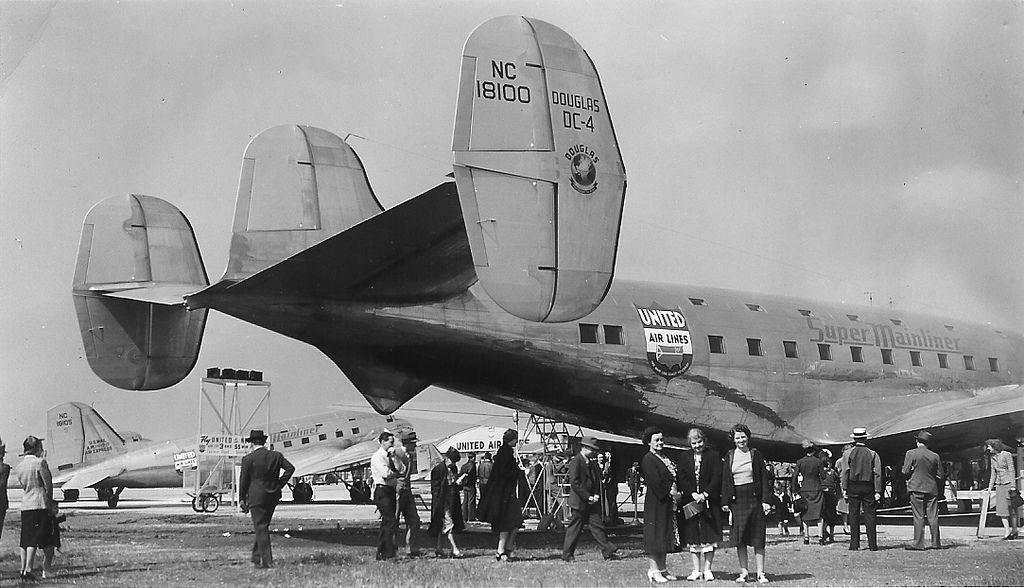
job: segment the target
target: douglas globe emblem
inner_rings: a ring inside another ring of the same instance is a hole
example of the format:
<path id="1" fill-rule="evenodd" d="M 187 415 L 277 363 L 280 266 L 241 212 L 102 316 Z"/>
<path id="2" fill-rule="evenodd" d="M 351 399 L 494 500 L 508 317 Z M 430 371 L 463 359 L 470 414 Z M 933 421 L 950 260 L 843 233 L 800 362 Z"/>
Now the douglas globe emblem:
<path id="1" fill-rule="evenodd" d="M 597 189 L 596 174 L 596 167 L 600 159 L 593 150 L 587 146 L 582 144 L 571 146 L 564 155 L 565 159 L 569 162 L 570 176 L 570 181 L 573 188 L 582 194 L 591 194 Z"/>
<path id="2" fill-rule="evenodd" d="M 644 329 L 648 362 L 656 373 L 668 379 L 682 374 L 688 370 L 692 363 L 692 343 L 685 319 L 678 306 L 674 310 L 662 308 L 654 302 L 650 307 L 634 306 Z"/>

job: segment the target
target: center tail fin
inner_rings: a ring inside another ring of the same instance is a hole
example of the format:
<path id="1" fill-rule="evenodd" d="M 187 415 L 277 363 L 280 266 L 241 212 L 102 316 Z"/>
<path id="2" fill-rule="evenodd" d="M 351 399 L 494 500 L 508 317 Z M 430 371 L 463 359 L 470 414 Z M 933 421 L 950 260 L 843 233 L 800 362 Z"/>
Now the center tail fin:
<path id="1" fill-rule="evenodd" d="M 70 402 L 55 406 L 47 412 L 47 459 L 55 474 L 76 467 L 97 463 L 126 451 L 126 441 L 91 406 L 78 402 Z"/>
<path id="2" fill-rule="evenodd" d="M 454 169 L 474 264 L 481 283 L 490 297 L 507 312 L 531 321 L 560 322 L 575 320 L 590 313 L 604 299 L 612 280 L 626 184 L 625 171 L 599 76 L 588 54 L 569 34 L 545 22 L 515 15 L 491 19 L 477 28 L 465 43 L 453 141 Z"/>

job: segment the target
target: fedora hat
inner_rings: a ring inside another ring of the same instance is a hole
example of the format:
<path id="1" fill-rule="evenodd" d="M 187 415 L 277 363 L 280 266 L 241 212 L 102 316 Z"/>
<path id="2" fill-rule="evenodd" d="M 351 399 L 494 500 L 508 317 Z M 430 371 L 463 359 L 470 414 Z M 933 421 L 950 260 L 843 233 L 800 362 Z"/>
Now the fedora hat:
<path id="1" fill-rule="evenodd" d="M 864 427 L 855 427 L 850 437 L 856 440 L 865 440 L 868 438 L 867 429 Z"/>
<path id="2" fill-rule="evenodd" d="M 445 456 L 453 462 L 458 462 L 461 458 L 461 454 L 458 449 L 452 446 L 445 452 Z"/>
<path id="3" fill-rule="evenodd" d="M 581 441 L 581 445 L 589 447 L 596 451 L 600 450 L 597 439 L 593 436 L 584 436 Z"/>
<path id="4" fill-rule="evenodd" d="M 267 437 L 264 431 L 259 429 L 251 429 L 249 436 L 246 440 L 246 442 L 253 443 L 263 443 L 267 441 Z"/>
<path id="5" fill-rule="evenodd" d="M 925 430 L 921 430 L 915 435 L 915 440 L 927 444 L 932 440 L 932 434 Z"/>

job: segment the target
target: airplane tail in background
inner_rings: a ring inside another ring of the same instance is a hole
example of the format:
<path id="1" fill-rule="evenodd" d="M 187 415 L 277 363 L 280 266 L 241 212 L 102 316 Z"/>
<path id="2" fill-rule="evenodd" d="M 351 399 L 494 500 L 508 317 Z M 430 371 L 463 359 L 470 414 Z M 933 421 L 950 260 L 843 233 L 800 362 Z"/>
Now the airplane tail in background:
<path id="1" fill-rule="evenodd" d="M 55 474 L 74 467 L 96 463 L 126 451 L 126 442 L 91 406 L 78 402 L 69 402 L 51 408 L 47 413 L 47 459 Z"/>
<path id="2" fill-rule="evenodd" d="M 598 73 L 586 51 L 566 32 L 541 20 L 507 15 L 486 21 L 471 34 L 464 47 L 453 143 L 455 176 L 473 259 L 482 286 L 496 303 L 511 314 L 530 321 L 563 322 L 585 317 L 602 302 L 612 281 L 626 185 L 625 171 Z"/>

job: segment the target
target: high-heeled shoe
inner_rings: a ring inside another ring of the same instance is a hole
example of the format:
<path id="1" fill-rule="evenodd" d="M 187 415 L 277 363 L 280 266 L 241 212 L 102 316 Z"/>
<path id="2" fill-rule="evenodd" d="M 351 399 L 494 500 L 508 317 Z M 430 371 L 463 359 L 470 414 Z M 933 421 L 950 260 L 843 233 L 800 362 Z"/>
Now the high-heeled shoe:
<path id="1" fill-rule="evenodd" d="M 749 572 L 745 569 L 741 569 L 735 581 L 738 583 L 745 583 L 747 580 Z"/>
<path id="2" fill-rule="evenodd" d="M 699 570 L 693 570 L 685 579 L 689 581 L 694 581 L 702 579 L 703 575 Z"/>
<path id="3" fill-rule="evenodd" d="M 706 581 L 714 581 L 715 577 L 712 571 L 713 570 L 708 569 L 704 571 L 703 575 L 703 579 Z"/>
<path id="4" fill-rule="evenodd" d="M 664 578 L 669 581 L 676 581 L 679 579 L 677 575 L 672 574 L 666 569 L 662 570 L 661 569 L 661 573 Z"/>
<path id="5" fill-rule="evenodd" d="M 647 577 L 650 583 L 666 583 L 669 581 L 662 574 L 661 570 L 647 570 Z"/>
<path id="6" fill-rule="evenodd" d="M 757 582 L 760 583 L 768 583 L 769 581 L 766 575 L 762 572 L 758 572 L 757 575 Z"/>

